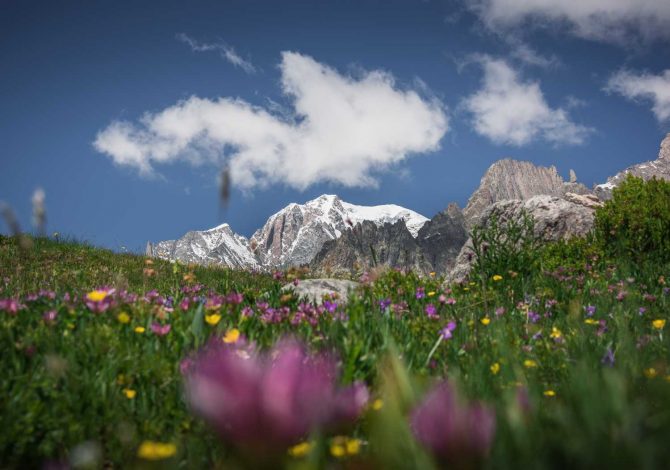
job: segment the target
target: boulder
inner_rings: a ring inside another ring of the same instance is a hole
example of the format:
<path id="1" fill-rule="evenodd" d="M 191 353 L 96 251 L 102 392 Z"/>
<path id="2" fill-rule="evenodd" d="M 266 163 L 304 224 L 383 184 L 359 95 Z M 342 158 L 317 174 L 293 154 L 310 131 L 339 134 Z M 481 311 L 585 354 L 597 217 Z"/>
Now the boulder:
<path id="1" fill-rule="evenodd" d="M 291 291 L 300 298 L 307 297 L 309 301 L 318 304 L 322 303 L 325 295 L 330 295 L 335 294 L 341 303 L 346 302 L 349 292 L 354 290 L 358 287 L 359 283 L 347 280 L 323 278 L 321 279 L 309 279 L 299 281 L 298 286 L 291 283 L 282 287 L 282 291 Z"/>

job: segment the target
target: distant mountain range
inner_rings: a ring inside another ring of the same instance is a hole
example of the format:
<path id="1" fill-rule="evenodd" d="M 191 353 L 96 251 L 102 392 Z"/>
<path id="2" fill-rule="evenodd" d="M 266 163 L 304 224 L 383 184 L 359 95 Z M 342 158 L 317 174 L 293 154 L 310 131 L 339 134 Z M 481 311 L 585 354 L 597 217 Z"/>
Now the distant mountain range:
<path id="1" fill-rule="evenodd" d="M 351 204 L 334 195 L 324 195 L 303 204 L 290 204 L 272 216 L 248 239 L 235 233 L 227 223 L 208 230 L 189 232 L 179 239 L 147 244 L 147 255 L 186 263 L 215 264 L 240 269 L 268 271 L 296 266 L 309 266 L 313 272 L 328 275 L 348 275 L 364 271 L 375 265 L 394 266 L 426 273 L 432 271 L 447 275 L 452 269 L 466 273 L 463 259 L 467 258 L 468 233 L 474 226 L 484 224 L 489 214 L 520 205 L 502 204 L 508 201 L 529 201 L 535 217 L 540 218 L 547 240 L 583 234 L 585 227 L 572 227 L 550 217 L 565 219 L 573 217 L 588 226 L 593 209 L 611 196 L 611 191 L 629 173 L 648 179 L 654 177 L 670 179 L 670 133 L 663 140 L 657 160 L 629 167 L 592 190 L 580 183 L 571 169 L 569 181 L 564 181 L 554 167 L 541 167 L 528 162 L 506 159 L 495 162 L 487 171 L 463 211 L 454 202 L 431 219 L 409 209 L 395 205 L 363 206 Z M 537 196 L 551 196 L 537 200 Z"/>

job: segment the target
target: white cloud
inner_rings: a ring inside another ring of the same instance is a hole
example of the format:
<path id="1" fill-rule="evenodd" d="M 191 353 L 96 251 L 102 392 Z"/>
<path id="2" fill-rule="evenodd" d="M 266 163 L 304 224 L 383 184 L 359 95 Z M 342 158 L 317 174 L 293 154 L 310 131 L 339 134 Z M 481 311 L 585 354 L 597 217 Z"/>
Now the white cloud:
<path id="1" fill-rule="evenodd" d="M 441 138 L 449 128 L 443 105 L 437 99 L 422 96 L 414 90 L 399 90 L 390 74 L 377 70 L 363 73 L 357 78 L 340 74 L 335 70 L 299 53 L 283 52 L 280 66 L 282 90 L 293 106 L 293 114 L 288 118 L 238 99 L 222 98 L 214 100 L 192 97 L 156 113 L 146 113 L 137 124 L 116 120 L 98 134 L 93 146 L 98 150 L 110 156 L 115 163 L 136 168 L 146 176 L 154 173 L 154 165 L 183 160 L 195 165 L 210 163 L 220 165 L 224 160 L 229 163 L 234 185 L 245 188 L 282 183 L 300 190 L 319 182 L 332 182 L 348 186 L 362 186 L 376 183 L 372 173 L 404 160 L 413 154 L 438 150 Z"/>
<path id="2" fill-rule="evenodd" d="M 183 33 L 179 33 L 176 37 L 180 41 L 188 45 L 195 52 L 204 52 L 215 51 L 219 53 L 223 59 L 235 66 L 239 67 L 247 73 L 251 74 L 256 73 L 256 69 L 251 62 L 242 58 L 233 47 L 223 43 L 200 43 Z"/>
<path id="3" fill-rule="evenodd" d="M 666 0 L 472 0 L 469 5 L 489 28 L 499 31 L 526 25 L 541 26 L 567 26 L 573 34 L 586 38 L 626 44 L 630 41 L 664 39 L 670 38 L 670 1 Z"/>
<path id="4" fill-rule="evenodd" d="M 649 100 L 652 104 L 652 110 L 658 121 L 662 122 L 670 120 L 670 68 L 658 75 L 646 73 L 637 73 L 626 70 L 622 70 L 616 73 L 609 79 L 605 90 L 611 92 L 616 92 L 631 100 Z"/>
<path id="5" fill-rule="evenodd" d="M 572 122 L 567 112 L 561 108 L 552 109 L 547 103 L 538 83 L 531 81 L 522 81 L 517 73 L 506 61 L 485 56 L 480 56 L 475 59 L 483 66 L 484 74 L 481 89 L 464 100 L 463 106 L 472 116 L 473 130 L 498 144 L 508 144 L 521 146 L 539 139 L 555 144 L 581 144 L 590 133 L 590 129 Z"/>

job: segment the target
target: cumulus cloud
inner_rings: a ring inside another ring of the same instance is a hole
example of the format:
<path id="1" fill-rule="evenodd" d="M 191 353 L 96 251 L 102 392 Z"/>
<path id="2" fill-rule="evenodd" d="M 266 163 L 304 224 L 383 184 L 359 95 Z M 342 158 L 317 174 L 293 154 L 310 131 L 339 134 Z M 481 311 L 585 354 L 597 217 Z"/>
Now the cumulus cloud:
<path id="1" fill-rule="evenodd" d="M 547 103 L 538 83 L 531 81 L 523 81 L 505 60 L 492 58 L 488 56 L 481 56 L 476 59 L 483 66 L 484 75 L 481 88 L 475 93 L 464 100 L 463 106 L 472 116 L 472 123 L 475 131 L 498 144 L 524 145 L 539 139 L 555 144 L 582 144 L 590 132 L 589 128 L 573 123 L 565 109 L 559 108 L 552 109 Z"/>
<path id="2" fill-rule="evenodd" d="M 115 121 L 98 133 L 94 145 L 97 150 L 106 154 L 117 164 L 136 168 L 144 175 L 153 175 L 155 165 L 183 160 L 194 165 L 229 163 L 234 183 L 239 187 L 248 188 L 280 183 L 302 190 L 317 182 L 331 182 L 349 186 L 362 186 L 376 183 L 373 173 L 402 161 L 414 154 L 438 150 L 441 138 L 448 131 L 448 120 L 442 102 L 411 89 L 398 89 L 391 74 L 378 70 L 362 73 L 356 77 L 343 75 L 305 55 L 284 51 L 280 65 L 282 91 L 292 105 L 291 116 L 277 114 L 239 99 L 223 97 L 215 100 L 191 97 L 156 113 L 146 113 L 136 124 L 124 121 Z"/>
<path id="3" fill-rule="evenodd" d="M 567 26 L 570 32 L 580 37 L 618 43 L 627 43 L 632 40 L 642 40 L 647 41 L 670 38 L 670 1 L 666 0 L 493 0 L 474 0 L 468 3 L 490 29 L 499 31 L 526 25 L 545 26 Z"/>
<path id="4" fill-rule="evenodd" d="M 652 110 L 658 121 L 663 122 L 670 120 L 670 68 L 658 75 L 643 73 L 636 73 L 632 71 L 622 70 L 611 76 L 604 90 L 617 93 L 631 100 L 644 100 L 652 102 Z"/>
<path id="5" fill-rule="evenodd" d="M 256 73 L 256 69 L 251 62 L 242 58 L 233 47 L 225 43 L 201 43 L 195 40 L 183 33 L 179 33 L 176 37 L 180 41 L 186 44 L 195 52 L 205 52 L 214 51 L 219 53 L 223 59 L 235 66 L 240 68 L 250 74 Z"/>

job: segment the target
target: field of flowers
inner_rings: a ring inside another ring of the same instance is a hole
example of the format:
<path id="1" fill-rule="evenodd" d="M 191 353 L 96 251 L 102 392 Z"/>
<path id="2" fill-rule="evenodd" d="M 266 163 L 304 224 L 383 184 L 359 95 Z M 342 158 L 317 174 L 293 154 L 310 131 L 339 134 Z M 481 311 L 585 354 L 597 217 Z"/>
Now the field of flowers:
<path id="1" fill-rule="evenodd" d="M 609 467 L 654 468 L 666 466 L 670 458 L 670 390 L 669 343 L 670 265 L 650 260 L 641 263 L 622 258 L 565 259 L 564 267 L 553 258 L 530 273 L 508 271 L 447 287 L 440 278 L 390 270 L 362 274 L 360 290 L 348 299 L 328 298 L 320 305 L 309 304 L 280 288 L 288 282 L 300 283 L 300 271 L 263 275 L 168 263 L 47 238 L 32 239 L 26 248 L 17 239 L 0 236 L 0 416 L 0 468 L 97 468 L 101 467 L 182 468 L 523 468 Z"/>

